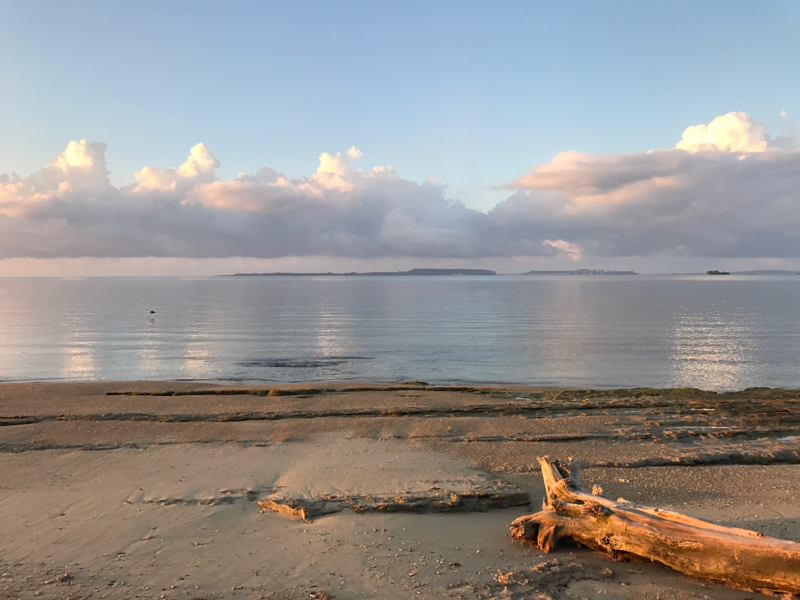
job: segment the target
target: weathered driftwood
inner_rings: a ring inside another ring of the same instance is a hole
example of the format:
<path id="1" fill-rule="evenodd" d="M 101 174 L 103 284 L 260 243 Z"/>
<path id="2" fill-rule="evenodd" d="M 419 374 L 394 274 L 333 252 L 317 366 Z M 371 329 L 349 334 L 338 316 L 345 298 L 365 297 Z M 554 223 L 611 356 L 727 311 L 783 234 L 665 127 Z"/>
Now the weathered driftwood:
<path id="1" fill-rule="evenodd" d="M 546 457 L 539 459 L 547 495 L 541 512 L 516 519 L 509 527 L 514 540 L 527 540 L 546 552 L 552 551 L 560 539 L 567 537 L 619 560 L 637 558 L 659 562 L 686 574 L 715 580 L 742 587 L 787 592 L 800 592 L 800 543 L 768 537 L 757 532 L 718 525 L 675 512 L 643 506 L 622 500 L 616 501 L 586 492 L 580 485 L 578 463 L 570 461 L 566 466 Z"/>

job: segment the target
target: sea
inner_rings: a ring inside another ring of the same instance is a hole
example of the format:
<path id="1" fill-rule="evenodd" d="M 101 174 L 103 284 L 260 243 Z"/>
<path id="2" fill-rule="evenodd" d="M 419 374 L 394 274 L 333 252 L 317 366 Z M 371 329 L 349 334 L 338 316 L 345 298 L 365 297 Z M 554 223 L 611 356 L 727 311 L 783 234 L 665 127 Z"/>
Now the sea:
<path id="1" fill-rule="evenodd" d="M 175 380 L 251 384 L 326 382 L 398 383 L 412 380 L 443 385 L 476 384 L 516 384 L 589 388 L 644 387 L 693 387 L 720 392 L 755 387 L 800 388 L 800 276 L 783 275 L 677 276 L 545 276 L 367 276 L 156 278 L 0 278 L 0 381 Z"/>

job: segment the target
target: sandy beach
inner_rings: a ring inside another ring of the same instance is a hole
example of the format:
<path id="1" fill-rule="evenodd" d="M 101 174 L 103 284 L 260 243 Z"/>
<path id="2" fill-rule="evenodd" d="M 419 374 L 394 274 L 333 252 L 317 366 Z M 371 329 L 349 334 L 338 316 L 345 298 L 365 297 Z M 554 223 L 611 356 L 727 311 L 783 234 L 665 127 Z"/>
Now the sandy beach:
<path id="1" fill-rule="evenodd" d="M 538 511 L 544 493 L 536 456 L 579 459 L 584 485 L 600 485 L 608 496 L 681 511 L 694 516 L 800 542 L 800 391 L 757 389 L 719 395 L 690 389 L 586 391 L 512 387 L 437 387 L 413 384 L 225 387 L 185 382 L 2 383 L 0 398 L 0 598 L 173 598 L 177 599 L 266 598 L 506 598 L 755 599 L 769 596 L 694 579 L 654 564 L 614 562 L 582 547 L 561 546 L 550 555 L 509 540 L 507 527 L 516 517 Z"/>

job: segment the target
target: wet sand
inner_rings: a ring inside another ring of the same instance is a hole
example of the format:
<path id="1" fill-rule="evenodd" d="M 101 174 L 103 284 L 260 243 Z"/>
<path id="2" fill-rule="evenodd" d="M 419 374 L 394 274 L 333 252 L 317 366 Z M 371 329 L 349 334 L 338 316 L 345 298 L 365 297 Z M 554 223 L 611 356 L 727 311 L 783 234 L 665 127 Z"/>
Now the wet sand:
<path id="1" fill-rule="evenodd" d="M 235 388 L 183 382 L 0 384 L 0 598 L 387 598 L 577 598 L 742 599 L 768 596 L 692 579 L 654 564 L 616 563 L 582 548 L 565 546 L 548 555 L 508 540 L 506 526 L 518 516 L 538 511 L 543 493 L 536 456 L 575 457 L 581 462 L 583 484 L 602 486 L 607 495 L 684 512 L 699 517 L 800 542 L 800 391 L 758 390 L 719 395 L 692 390 L 581 391 L 506 387 L 437 388 L 418 385 L 325 385 Z"/>

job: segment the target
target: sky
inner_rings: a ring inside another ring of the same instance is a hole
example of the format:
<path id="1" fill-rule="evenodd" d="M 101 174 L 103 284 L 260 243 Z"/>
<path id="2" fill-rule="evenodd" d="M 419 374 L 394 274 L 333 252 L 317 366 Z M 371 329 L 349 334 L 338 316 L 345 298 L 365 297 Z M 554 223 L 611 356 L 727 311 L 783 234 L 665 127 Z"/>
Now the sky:
<path id="1" fill-rule="evenodd" d="M 504 273 L 570 268 L 634 269 L 642 273 L 769 268 L 800 269 L 800 156 L 797 125 L 800 113 L 800 6 L 798 2 L 400 2 L 140 2 L 0 0 L 0 276 L 53 275 L 203 275 L 243 271 L 399 270 L 426 266 L 491 268 Z"/>

